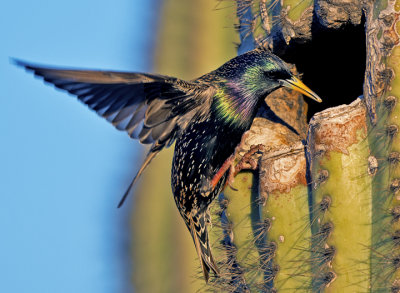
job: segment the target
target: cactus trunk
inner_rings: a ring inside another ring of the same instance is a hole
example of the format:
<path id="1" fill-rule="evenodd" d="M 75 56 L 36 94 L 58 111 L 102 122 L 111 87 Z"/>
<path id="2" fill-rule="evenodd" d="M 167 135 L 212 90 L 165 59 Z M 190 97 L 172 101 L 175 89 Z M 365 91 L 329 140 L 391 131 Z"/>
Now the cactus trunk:
<path id="1" fill-rule="evenodd" d="M 246 292 L 400 292 L 400 140 L 398 134 L 400 111 L 398 100 L 400 93 L 400 48 L 399 44 L 400 22 L 400 1 L 384 0 L 369 1 L 329 0 L 238 1 L 238 15 L 241 19 L 239 26 L 243 42 L 251 43 L 248 36 L 254 36 L 255 42 L 266 47 L 293 64 L 293 70 L 304 71 L 304 79 L 311 78 L 310 67 L 324 63 L 334 56 L 322 54 L 319 41 L 327 34 L 334 37 L 348 34 L 349 41 L 357 39 L 363 43 L 342 43 L 348 50 L 343 51 L 344 62 L 336 73 L 338 80 L 330 80 L 331 90 L 342 86 L 342 95 L 329 95 L 328 83 L 321 85 L 320 90 L 327 93 L 330 108 L 315 114 L 321 110 L 312 106 L 308 109 L 315 116 L 306 124 L 307 108 L 302 98 L 282 90 L 276 94 L 281 96 L 278 102 L 266 101 L 270 109 L 286 123 L 279 123 L 268 113 L 257 119 L 236 150 L 235 168 L 242 171 L 236 178 L 232 188 L 227 187 L 221 200 L 215 204 L 221 217 L 213 221 L 223 234 L 214 242 L 223 271 L 222 277 L 214 279 L 206 289 L 210 291 Z M 346 81 L 337 82 L 353 66 L 365 71 L 362 91 L 358 79 L 354 77 L 354 87 L 346 88 Z M 358 51 L 358 55 L 365 56 L 364 61 L 358 64 L 345 54 Z M 315 53 L 308 65 L 301 57 L 309 57 L 307 50 Z M 328 54 L 341 54 L 327 49 Z M 365 36 L 353 37 L 361 31 Z M 240 46 L 241 53 L 246 46 Z"/>
<path id="2" fill-rule="evenodd" d="M 329 109 L 315 115 L 310 124 L 309 148 L 311 161 L 312 187 L 312 199 L 314 210 L 319 206 L 324 199 L 331 202 L 323 218 L 317 216 L 313 233 L 313 253 L 315 278 L 313 288 L 316 292 L 326 286 L 325 292 L 368 292 L 371 280 L 370 274 L 371 266 L 370 251 L 375 248 L 371 246 L 371 234 L 373 229 L 372 208 L 372 173 L 368 174 L 368 159 L 370 152 L 367 136 L 366 119 L 366 109 L 361 100 L 357 100 L 350 105 Z"/>

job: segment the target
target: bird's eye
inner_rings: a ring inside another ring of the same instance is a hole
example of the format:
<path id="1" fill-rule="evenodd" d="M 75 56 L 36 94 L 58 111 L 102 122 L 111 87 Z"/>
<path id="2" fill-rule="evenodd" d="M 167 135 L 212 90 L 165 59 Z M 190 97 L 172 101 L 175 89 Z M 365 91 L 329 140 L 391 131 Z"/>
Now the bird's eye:
<path id="1" fill-rule="evenodd" d="M 287 79 L 290 78 L 290 74 L 288 72 L 284 71 L 275 70 L 273 71 L 268 71 L 264 73 L 267 78 L 275 80 L 283 79 Z"/>

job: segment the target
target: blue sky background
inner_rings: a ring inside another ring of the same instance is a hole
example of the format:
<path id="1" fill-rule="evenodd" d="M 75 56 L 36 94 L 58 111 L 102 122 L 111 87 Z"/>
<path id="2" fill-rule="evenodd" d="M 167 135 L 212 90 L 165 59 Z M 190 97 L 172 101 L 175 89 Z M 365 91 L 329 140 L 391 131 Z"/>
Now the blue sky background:
<path id="1" fill-rule="evenodd" d="M 116 207 L 137 167 L 134 162 L 140 161 L 141 151 L 139 144 L 114 128 L 71 96 L 44 84 L 33 76 L 10 64 L 9 57 L 15 57 L 38 63 L 82 68 L 107 69 L 135 71 L 149 71 L 151 67 L 152 40 L 148 37 L 155 34 L 157 9 L 151 6 L 157 1 L 123 0 L 107 1 L 103 0 L 35 1 L 25 0 L 1 1 L 0 8 L 0 29 L 2 40 L 0 48 L 0 120 L 0 233 L 0 292 L 123 292 L 132 290 L 125 284 L 129 282 L 128 251 L 128 218 L 129 206 L 119 210 Z"/>

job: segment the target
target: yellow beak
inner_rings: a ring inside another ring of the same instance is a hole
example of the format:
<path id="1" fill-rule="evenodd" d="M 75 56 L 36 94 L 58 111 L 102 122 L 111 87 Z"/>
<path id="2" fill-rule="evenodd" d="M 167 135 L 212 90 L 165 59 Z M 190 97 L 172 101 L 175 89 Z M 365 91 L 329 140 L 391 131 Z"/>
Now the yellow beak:
<path id="1" fill-rule="evenodd" d="M 293 76 L 291 79 L 281 80 L 280 81 L 282 85 L 288 88 L 295 90 L 312 99 L 318 102 L 322 102 L 322 99 L 315 93 L 305 85 L 302 81 L 297 78 Z"/>

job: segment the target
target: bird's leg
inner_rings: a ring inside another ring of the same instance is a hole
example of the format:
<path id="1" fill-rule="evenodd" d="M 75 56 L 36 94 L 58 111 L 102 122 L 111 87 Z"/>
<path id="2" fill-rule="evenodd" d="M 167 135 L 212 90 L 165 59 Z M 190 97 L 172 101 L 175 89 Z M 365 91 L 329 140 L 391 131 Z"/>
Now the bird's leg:
<path id="1" fill-rule="evenodd" d="M 229 170 L 229 173 L 230 175 L 233 165 L 234 157 L 235 157 L 233 153 L 223 164 L 211 181 L 211 186 L 213 190 L 217 185 L 219 181 L 225 173 Z M 228 174 L 228 179 L 229 177 L 229 175 Z"/>
<path id="2" fill-rule="evenodd" d="M 206 183 L 204 183 L 201 191 L 202 195 L 202 196 L 207 197 L 216 187 L 218 183 L 223 176 L 231 167 L 235 156 L 232 154 L 223 164 L 211 180 Z"/>

